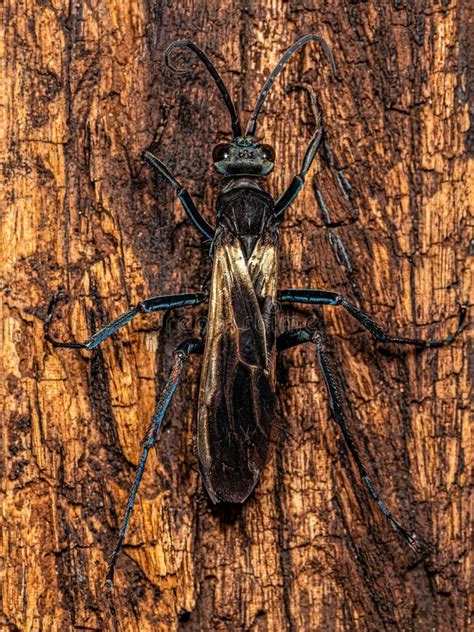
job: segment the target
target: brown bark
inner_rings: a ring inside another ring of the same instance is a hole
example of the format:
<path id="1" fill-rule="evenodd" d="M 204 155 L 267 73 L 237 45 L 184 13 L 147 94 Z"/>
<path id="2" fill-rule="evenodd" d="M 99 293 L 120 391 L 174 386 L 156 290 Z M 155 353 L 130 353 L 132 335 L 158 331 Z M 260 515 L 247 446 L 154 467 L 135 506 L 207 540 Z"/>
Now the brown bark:
<path id="1" fill-rule="evenodd" d="M 310 180 L 286 216 L 282 232 L 281 287 L 320 287 L 345 293 L 395 333 L 443 335 L 454 328 L 459 301 L 467 300 L 468 193 L 466 147 L 468 126 L 467 3 L 423 0 L 363 3 L 346 0 L 259 3 L 250 1 L 124 2 L 7 1 L 4 10 L 2 141 L 3 191 L 3 370 L 4 386 L 2 516 L 3 521 L 1 626 L 6 630 L 467 630 L 473 550 L 469 543 L 472 451 L 467 420 L 467 334 L 446 348 L 421 352 L 377 346 L 348 316 L 331 307 L 319 312 L 340 370 L 350 424 L 375 483 L 398 518 L 433 545 L 433 553 L 421 560 L 407 549 L 369 500 L 329 415 L 325 390 L 313 349 L 303 347 L 287 352 L 279 363 L 280 438 L 253 497 L 234 516 L 209 506 L 198 474 L 193 438 L 200 359 L 192 359 L 169 412 L 156 454 L 151 455 L 118 570 L 113 601 L 103 591 L 103 578 L 156 394 L 169 368 L 172 349 L 184 336 L 173 318 L 162 328 L 163 316 L 140 317 L 92 354 L 51 348 L 42 335 L 50 295 L 62 285 L 69 299 L 59 307 L 56 336 L 80 338 L 148 295 L 198 289 L 210 270 L 209 256 L 167 184 L 155 180 L 138 158 L 141 150 L 157 137 L 162 155 L 211 219 L 219 178 L 211 173 L 211 146 L 228 134 L 228 118 L 203 69 L 178 77 L 164 68 L 161 52 L 171 40 L 190 38 L 208 50 L 247 119 L 263 81 L 283 50 L 299 36 L 313 31 L 324 36 L 333 50 L 341 81 L 333 81 L 319 49 L 313 44 L 291 63 L 266 106 L 259 133 L 277 149 L 277 165 L 268 187 L 276 196 L 298 169 L 313 123 L 303 96 L 284 96 L 283 85 L 305 78 L 317 89 L 324 112 L 328 143 L 358 194 L 358 216 L 335 193 L 335 175 L 318 158 L 315 170 L 337 226 L 325 229 Z M 300 320 L 312 311 L 300 308 Z M 192 313 L 205 316 L 205 306 Z"/>

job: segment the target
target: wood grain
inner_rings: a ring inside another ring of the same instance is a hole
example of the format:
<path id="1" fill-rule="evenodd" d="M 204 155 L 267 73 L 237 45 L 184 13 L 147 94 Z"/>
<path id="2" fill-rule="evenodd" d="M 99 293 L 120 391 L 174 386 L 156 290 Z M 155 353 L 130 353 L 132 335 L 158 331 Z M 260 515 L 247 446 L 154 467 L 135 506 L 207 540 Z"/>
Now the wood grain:
<path id="1" fill-rule="evenodd" d="M 312 45 L 292 61 L 265 107 L 259 134 L 277 150 L 277 167 L 267 183 L 275 197 L 298 169 L 313 123 L 303 95 L 285 95 L 284 86 L 304 79 L 316 88 L 324 113 L 328 142 L 340 167 L 357 191 L 358 213 L 337 194 L 335 175 L 319 158 L 313 171 L 329 205 L 333 227 L 325 227 L 310 179 L 282 225 L 281 287 L 318 287 L 342 291 L 392 331 L 407 335 L 443 336 L 455 327 L 459 302 L 469 300 L 468 273 L 469 214 L 468 109 L 468 30 L 473 21 L 466 2 L 423 0 L 366 3 L 343 0 L 256 3 L 246 0 L 159 2 L 5 0 L 2 24 L 2 365 L 2 629 L 29 631 L 102 630 L 331 630 L 468 630 L 472 603 L 472 440 L 468 423 L 468 332 L 447 348 L 420 352 L 379 346 L 346 315 L 332 307 L 317 312 L 338 365 L 351 427 L 373 480 L 398 518 L 433 545 L 425 560 L 411 554 L 371 504 L 330 417 L 322 378 L 311 347 L 286 351 L 279 364 L 279 442 L 253 497 L 235 513 L 210 507 L 199 478 L 193 440 L 200 360 L 192 359 L 168 415 L 156 454 L 151 455 L 119 567 L 113 599 L 103 591 L 103 580 L 145 430 L 176 345 L 205 315 L 205 306 L 165 319 L 159 315 L 138 318 L 93 353 L 54 349 L 43 339 L 43 324 L 51 295 L 61 286 L 65 293 L 54 323 L 55 336 L 80 339 L 143 298 L 157 294 L 199 289 L 210 271 L 209 255 L 166 183 L 156 180 L 138 158 L 150 141 L 159 140 L 162 158 L 172 167 L 211 221 L 219 178 L 211 169 L 211 147 L 228 136 L 228 117 L 202 68 L 175 76 L 163 65 L 162 52 L 172 40 L 190 38 L 208 50 L 247 120 L 261 85 L 282 52 L 301 35 L 316 31 L 331 45 L 341 80 L 333 80 L 319 47 Z M 281 320 L 296 326 L 313 312 L 284 310 Z"/>

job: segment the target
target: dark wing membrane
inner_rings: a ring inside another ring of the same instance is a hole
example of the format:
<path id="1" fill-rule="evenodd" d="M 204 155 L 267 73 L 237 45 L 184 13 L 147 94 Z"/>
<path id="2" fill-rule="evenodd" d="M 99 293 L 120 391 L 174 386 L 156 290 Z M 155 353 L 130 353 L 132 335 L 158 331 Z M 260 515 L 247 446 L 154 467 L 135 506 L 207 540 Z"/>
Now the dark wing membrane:
<path id="1" fill-rule="evenodd" d="M 198 415 L 198 447 L 201 471 L 208 492 L 214 502 L 243 502 L 254 488 L 266 460 L 274 417 L 275 348 L 273 316 L 276 300 L 277 255 L 275 242 L 266 235 L 257 243 L 250 259 L 246 262 L 239 242 L 227 232 L 220 235 L 214 254 L 214 262 L 209 301 L 209 316 L 200 387 Z"/>

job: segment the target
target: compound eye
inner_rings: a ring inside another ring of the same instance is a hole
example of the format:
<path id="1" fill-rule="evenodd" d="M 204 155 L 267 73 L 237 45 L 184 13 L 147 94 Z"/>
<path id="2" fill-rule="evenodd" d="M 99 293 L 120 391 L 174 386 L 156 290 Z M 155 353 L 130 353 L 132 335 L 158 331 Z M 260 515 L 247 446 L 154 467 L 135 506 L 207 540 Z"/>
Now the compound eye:
<path id="1" fill-rule="evenodd" d="M 222 143 L 215 146 L 213 150 L 213 162 L 216 163 L 228 159 L 230 156 L 230 149 L 229 144 Z"/>
<path id="2" fill-rule="evenodd" d="M 273 149 L 273 148 L 269 145 L 264 144 L 260 146 L 261 155 L 264 160 L 268 161 L 273 163 L 275 160 L 275 153 Z"/>

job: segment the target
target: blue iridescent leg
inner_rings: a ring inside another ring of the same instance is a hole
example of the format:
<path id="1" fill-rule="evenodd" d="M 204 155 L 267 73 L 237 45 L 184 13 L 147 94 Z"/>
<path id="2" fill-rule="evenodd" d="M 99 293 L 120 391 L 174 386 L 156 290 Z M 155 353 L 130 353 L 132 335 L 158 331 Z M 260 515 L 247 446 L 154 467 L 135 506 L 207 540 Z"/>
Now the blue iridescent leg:
<path id="1" fill-rule="evenodd" d="M 194 292 L 160 296 L 147 299 L 139 303 L 129 311 L 121 315 L 96 332 L 84 342 L 60 342 L 51 337 L 49 330 L 52 318 L 54 307 L 59 297 L 60 293 L 56 293 L 51 300 L 48 309 L 48 314 L 45 323 L 45 338 L 55 347 L 91 350 L 97 346 L 120 328 L 128 323 L 137 315 L 141 313 L 150 313 L 156 311 L 164 311 L 177 308 L 193 306 L 203 302 L 207 297 L 207 293 L 203 292 Z"/>
<path id="2" fill-rule="evenodd" d="M 466 305 L 461 305 L 460 310 L 458 326 L 454 332 L 442 339 L 427 339 L 405 338 L 393 336 L 383 331 L 366 312 L 359 309 L 336 292 L 314 289 L 286 289 L 288 290 L 279 291 L 278 296 L 279 303 L 299 303 L 304 304 L 341 306 L 347 311 L 380 342 L 407 345 L 412 345 L 420 347 L 438 347 L 450 343 L 461 333 L 465 326 L 465 320 L 467 309 Z"/>
<path id="3" fill-rule="evenodd" d="M 338 187 L 341 192 L 344 199 L 351 207 L 351 213 L 347 223 L 352 222 L 358 216 L 359 211 L 355 202 L 353 189 L 351 185 L 345 177 L 343 169 L 337 168 L 335 162 L 333 155 L 328 145 L 323 137 L 321 156 L 331 170 L 336 170 L 336 179 Z M 340 222 L 332 220 L 330 210 L 327 205 L 322 192 L 318 184 L 318 174 L 314 173 L 313 184 L 318 205 L 321 211 L 324 224 L 328 227 L 332 227 L 342 224 Z"/>
<path id="4" fill-rule="evenodd" d="M 275 204 L 274 211 L 276 216 L 281 220 L 285 211 L 294 200 L 304 184 L 305 178 L 313 162 L 323 137 L 323 129 L 322 114 L 318 104 L 316 94 L 309 84 L 303 83 L 292 87 L 289 89 L 301 88 L 307 91 L 310 98 L 311 106 L 316 123 L 316 129 L 307 147 L 303 161 L 300 173 L 294 176 L 288 187 L 278 199 Z"/>
<path id="5" fill-rule="evenodd" d="M 129 521 L 131 516 L 149 452 L 156 443 L 163 419 L 176 389 L 184 361 L 192 354 L 202 354 L 204 347 L 203 341 L 199 339 L 188 339 L 179 345 L 174 352 L 174 362 L 161 396 L 158 401 L 152 418 L 144 437 L 142 444 L 142 453 L 136 471 L 135 479 L 129 495 L 117 541 L 110 560 L 106 577 L 106 586 L 111 587 L 113 582 L 115 567 L 118 558 L 124 541 Z"/>
<path id="6" fill-rule="evenodd" d="M 155 171 L 159 175 L 167 181 L 174 189 L 186 213 L 193 224 L 206 239 L 212 241 L 215 232 L 211 225 L 207 222 L 199 212 L 186 188 L 179 183 L 173 175 L 168 167 L 152 153 L 157 149 L 157 143 L 152 143 L 142 154 L 143 161 Z"/>
<path id="7" fill-rule="evenodd" d="M 333 369 L 324 351 L 322 334 L 309 328 L 301 328 L 288 331 L 280 335 L 277 340 L 277 350 L 282 351 L 302 343 L 310 342 L 316 345 L 318 358 L 328 392 L 330 408 L 333 416 L 340 428 L 347 446 L 352 455 L 363 481 L 371 497 L 396 531 L 403 537 L 414 551 L 419 554 L 426 550 L 426 545 L 417 539 L 416 535 L 409 533 L 394 517 L 384 504 L 375 490 L 363 464 L 356 445 L 348 428 L 343 412 L 340 394 L 335 380 L 333 376 Z"/>

